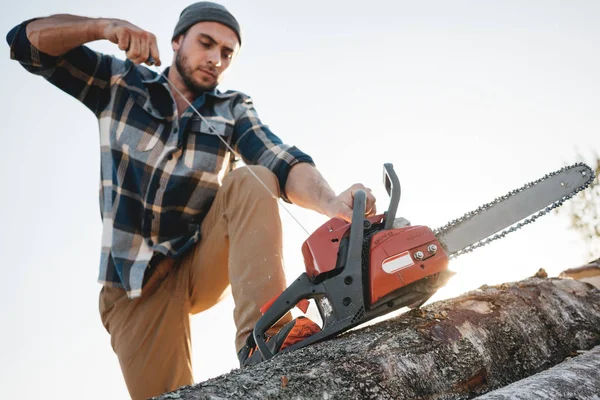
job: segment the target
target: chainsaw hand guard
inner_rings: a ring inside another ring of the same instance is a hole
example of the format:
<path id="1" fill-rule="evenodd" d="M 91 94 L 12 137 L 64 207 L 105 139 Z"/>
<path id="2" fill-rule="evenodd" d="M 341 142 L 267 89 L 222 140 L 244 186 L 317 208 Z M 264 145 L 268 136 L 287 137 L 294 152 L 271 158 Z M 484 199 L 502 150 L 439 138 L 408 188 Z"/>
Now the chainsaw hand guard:
<path id="1" fill-rule="evenodd" d="M 350 320 L 356 320 L 356 316 L 364 313 L 361 261 L 366 204 L 366 193 L 362 190 L 355 192 L 352 220 L 346 260 L 343 270 L 339 274 L 320 283 L 314 283 L 305 272 L 293 282 L 273 303 L 256 324 L 253 333 L 255 341 L 264 360 L 271 359 L 273 355 L 266 345 L 265 333 L 300 301 L 304 299 L 315 299 L 323 321 L 323 326 L 320 332 L 296 344 L 285 349 L 285 352 L 299 348 L 344 330 L 348 324 Z"/>

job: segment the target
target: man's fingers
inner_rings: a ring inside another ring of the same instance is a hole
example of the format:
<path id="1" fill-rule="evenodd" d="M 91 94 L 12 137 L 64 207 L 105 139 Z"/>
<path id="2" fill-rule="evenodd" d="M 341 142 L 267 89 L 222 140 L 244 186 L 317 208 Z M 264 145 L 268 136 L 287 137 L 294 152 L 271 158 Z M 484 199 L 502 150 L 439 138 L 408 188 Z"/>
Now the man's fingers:
<path id="1" fill-rule="evenodd" d="M 376 206 L 374 203 L 371 208 L 367 208 L 366 216 L 367 215 L 369 217 L 373 216 L 377 214 Z"/>
<path id="2" fill-rule="evenodd" d="M 136 26 L 126 21 L 119 20 L 115 20 L 103 29 L 104 38 L 118 45 L 119 49 L 126 52 L 126 57 L 136 64 L 140 64 L 144 62 L 151 64 L 161 65 L 157 43 L 155 35 Z"/>
<path id="3" fill-rule="evenodd" d="M 349 207 L 345 205 L 344 206 L 344 207 L 339 214 L 338 217 L 346 221 L 347 222 L 351 222 L 352 218 L 352 209 Z"/>
<path id="4" fill-rule="evenodd" d="M 116 34 L 118 42 L 118 46 L 120 50 L 125 51 L 129 48 L 131 35 L 124 29 L 119 29 Z"/>
<path id="5" fill-rule="evenodd" d="M 152 40 L 150 42 L 150 55 L 154 61 L 154 65 L 160 66 L 161 64 L 158 48 L 156 42 L 156 40 L 154 36 L 152 36 Z"/>
<path id="6" fill-rule="evenodd" d="M 130 45 L 127 51 L 127 58 L 128 58 L 135 63 L 139 63 L 140 56 L 141 52 L 141 46 L 140 39 L 136 36 L 132 37 L 130 41 Z"/>
<path id="7" fill-rule="evenodd" d="M 132 34 L 129 43 L 126 54 L 128 59 L 137 64 L 146 63 L 150 65 L 152 64 L 161 65 L 158 49 L 155 36 L 153 34 L 146 32 Z"/>
<path id="8" fill-rule="evenodd" d="M 373 194 L 371 189 L 359 184 L 356 184 L 354 190 L 352 191 L 353 193 L 353 197 L 358 190 L 361 190 L 365 192 L 366 196 L 367 209 L 371 207 L 374 203 L 375 202 L 375 198 Z"/>
<path id="9" fill-rule="evenodd" d="M 355 193 L 359 190 L 363 190 L 366 194 L 365 215 L 370 217 L 371 216 L 376 215 L 376 200 L 370 189 L 361 184 L 355 184 L 337 196 L 331 213 L 326 214 L 330 216 L 335 216 L 344 220 L 347 222 L 351 222 L 353 213 Z"/>
<path id="10" fill-rule="evenodd" d="M 367 197 L 366 208 L 367 212 L 365 213 L 369 216 L 376 215 L 376 199 L 369 189 L 367 187 L 367 193 L 366 191 Z"/>
<path id="11" fill-rule="evenodd" d="M 355 195 L 358 190 L 362 190 L 365 192 L 366 196 L 365 215 L 371 216 L 376 214 L 376 199 L 372 193 L 371 189 L 366 187 L 361 184 L 355 184 L 351 187 L 350 192 L 353 199 Z"/>
<path id="12" fill-rule="evenodd" d="M 150 47 L 149 42 L 146 38 L 141 38 L 140 43 L 140 54 L 138 58 L 139 63 L 145 62 L 148 60 L 150 53 Z"/>

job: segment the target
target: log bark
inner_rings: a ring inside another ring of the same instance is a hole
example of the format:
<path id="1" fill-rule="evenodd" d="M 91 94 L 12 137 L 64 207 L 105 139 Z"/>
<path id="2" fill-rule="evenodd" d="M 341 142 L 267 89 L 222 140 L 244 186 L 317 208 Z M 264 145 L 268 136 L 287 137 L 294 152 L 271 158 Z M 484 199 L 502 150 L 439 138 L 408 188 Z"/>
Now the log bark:
<path id="1" fill-rule="evenodd" d="M 600 399 L 600 345 L 576 357 L 563 362 L 547 370 L 478 397 L 477 400 L 534 400 L 559 399 L 594 400 Z"/>
<path id="2" fill-rule="evenodd" d="M 530 278 L 526 280 L 492 287 L 486 286 L 453 299 L 441 301 L 365 328 L 349 332 L 339 337 L 287 354 L 283 354 L 251 368 L 240 370 L 158 397 L 158 399 L 222 399 L 226 398 L 263 399 L 469 399 L 543 371 L 561 362 L 578 350 L 588 350 L 600 343 L 600 290 L 586 283 L 574 280 Z"/>

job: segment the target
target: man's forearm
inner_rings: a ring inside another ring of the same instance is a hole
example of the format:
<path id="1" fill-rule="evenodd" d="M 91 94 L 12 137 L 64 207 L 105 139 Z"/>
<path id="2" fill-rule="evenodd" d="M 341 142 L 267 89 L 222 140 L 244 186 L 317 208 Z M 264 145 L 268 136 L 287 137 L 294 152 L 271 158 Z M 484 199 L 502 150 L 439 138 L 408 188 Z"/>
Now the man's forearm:
<path id="1" fill-rule="evenodd" d="M 337 196 L 316 168 L 307 163 L 300 163 L 293 166 L 288 176 L 286 187 L 286 193 L 291 202 L 302 207 L 314 210 L 323 214 L 331 218 L 335 217 L 344 219 L 349 222 L 352 218 L 354 202 L 354 195 L 359 190 L 365 191 L 367 195 L 366 199 L 365 214 L 367 216 L 375 215 L 376 211 L 376 200 L 371 191 L 362 184 L 356 183 Z"/>
<path id="2" fill-rule="evenodd" d="M 83 17 L 66 14 L 59 14 L 36 20 L 29 23 L 26 28 L 26 33 L 28 38 L 32 45 L 41 51 L 52 56 L 58 56 L 64 54 L 74 48 L 89 42 L 97 40 L 104 39 L 103 34 L 104 29 L 111 21 L 107 19 L 99 19 Z"/>
<path id="3" fill-rule="evenodd" d="M 291 202 L 301 207 L 314 210 L 328 216 L 330 214 L 328 206 L 336 197 L 335 193 L 317 169 L 310 164 L 306 163 L 300 163 L 293 166 L 289 173 L 286 185 L 286 192 L 287 196 Z"/>

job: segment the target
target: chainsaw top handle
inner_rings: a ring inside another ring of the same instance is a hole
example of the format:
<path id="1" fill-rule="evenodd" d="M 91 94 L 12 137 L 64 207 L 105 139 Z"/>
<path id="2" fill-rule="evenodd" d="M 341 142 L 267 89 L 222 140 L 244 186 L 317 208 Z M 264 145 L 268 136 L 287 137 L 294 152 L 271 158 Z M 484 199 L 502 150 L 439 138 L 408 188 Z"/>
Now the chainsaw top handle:
<path id="1" fill-rule="evenodd" d="M 268 330 L 302 300 L 325 296 L 328 294 L 324 283 L 314 283 L 305 272 L 292 283 L 271 305 L 257 322 L 253 331 L 254 340 L 264 360 L 271 359 L 274 355 L 267 345 L 265 335 Z M 366 191 L 358 190 L 354 195 L 353 210 L 346 265 L 344 269 L 356 270 L 355 274 L 360 274 L 364 227 L 366 204 Z M 329 327 L 324 323 L 322 331 L 314 336 L 312 341 L 325 336 L 336 327 Z M 357 282 L 362 281 L 357 278 Z"/>
<path id="2" fill-rule="evenodd" d="M 390 201 L 389 205 L 388 210 L 385 215 L 385 223 L 384 230 L 392 229 L 395 218 L 400 198 L 401 192 L 400 183 L 397 175 L 394 170 L 392 163 L 384 163 L 384 185 L 388 194 L 390 197 Z"/>

